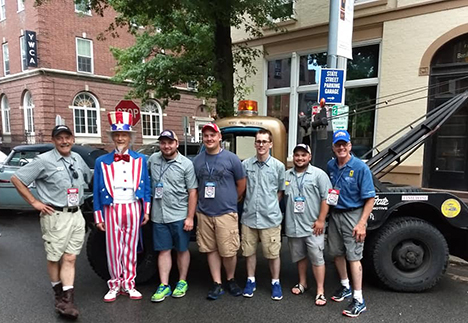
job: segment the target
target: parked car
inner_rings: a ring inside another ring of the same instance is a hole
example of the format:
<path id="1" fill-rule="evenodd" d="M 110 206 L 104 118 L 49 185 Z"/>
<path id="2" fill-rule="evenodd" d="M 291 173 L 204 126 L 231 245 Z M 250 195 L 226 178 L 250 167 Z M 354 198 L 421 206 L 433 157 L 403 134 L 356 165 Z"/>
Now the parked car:
<path id="1" fill-rule="evenodd" d="M 159 145 L 159 141 L 156 141 L 151 143 L 142 145 L 138 152 L 143 154 L 147 156 L 151 156 L 154 153 L 160 151 Z M 200 152 L 201 146 L 202 148 L 201 143 L 187 142 L 187 156 L 185 156 L 191 160 Z M 185 142 L 179 142 L 179 146 L 178 149 L 181 154 L 185 155 Z"/>
<path id="2" fill-rule="evenodd" d="M 1 151 L 0 152 L 0 163 L 1 163 L 6 159 L 7 155 Z"/>
<path id="3" fill-rule="evenodd" d="M 54 148 L 54 144 L 35 144 L 33 145 L 22 145 L 14 147 L 3 163 L 0 163 L 0 210 L 13 210 L 32 211 L 34 208 L 21 197 L 13 185 L 10 180 L 12 175 L 20 168 L 33 160 L 38 155 L 51 150 Z M 93 170 L 96 158 L 108 152 L 102 149 L 97 149 L 93 147 L 84 145 L 74 145 L 72 150 L 80 155 L 91 170 Z M 34 196 L 37 197 L 37 193 L 34 183 L 32 183 L 29 188 Z M 92 197 L 92 186 L 90 189 L 85 191 L 85 198 Z M 92 199 L 89 199 L 88 203 L 90 203 Z M 88 205 L 92 210 L 92 205 Z"/>

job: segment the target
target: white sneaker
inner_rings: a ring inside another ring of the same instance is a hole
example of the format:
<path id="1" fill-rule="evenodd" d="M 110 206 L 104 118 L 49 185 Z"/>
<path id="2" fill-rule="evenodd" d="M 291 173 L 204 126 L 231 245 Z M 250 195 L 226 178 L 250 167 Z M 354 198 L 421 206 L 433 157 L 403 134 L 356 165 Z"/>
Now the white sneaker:
<path id="1" fill-rule="evenodd" d="M 122 293 L 129 296 L 130 300 L 131 299 L 137 300 L 142 299 L 142 295 L 138 290 L 134 289 L 130 290 L 126 290 L 122 289 Z"/>
<path id="2" fill-rule="evenodd" d="M 117 297 L 119 294 L 119 289 L 117 288 L 115 289 L 110 289 L 104 297 L 104 302 L 111 302 L 115 301 Z"/>

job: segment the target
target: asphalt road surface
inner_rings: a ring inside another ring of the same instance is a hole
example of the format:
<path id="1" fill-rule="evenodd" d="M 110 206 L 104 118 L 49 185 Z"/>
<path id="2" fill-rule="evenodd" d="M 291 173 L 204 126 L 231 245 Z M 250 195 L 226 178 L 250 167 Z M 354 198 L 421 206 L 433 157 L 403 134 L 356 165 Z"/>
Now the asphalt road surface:
<path id="1" fill-rule="evenodd" d="M 329 301 L 325 307 L 316 307 L 313 302 L 315 294 L 314 288 L 310 288 L 304 295 L 298 296 L 291 294 L 290 289 L 297 281 L 297 274 L 295 266 L 291 264 L 287 245 L 283 243 L 281 281 L 285 298 L 281 301 L 270 300 L 270 279 L 266 260 L 259 258 L 257 273 L 257 291 L 252 299 L 240 297 L 235 298 L 227 294 L 217 301 L 206 301 L 206 295 L 211 283 L 206 257 L 197 252 L 196 243 L 191 243 L 192 259 L 188 280 L 190 288 L 186 296 L 180 299 L 168 298 L 161 303 L 151 303 L 150 298 L 159 282 L 156 276 L 149 283 L 137 286 L 144 296 L 144 300 L 136 301 L 120 296 L 115 303 L 106 304 L 101 299 L 107 291 L 106 283 L 94 274 L 87 262 L 85 253 L 79 256 L 77 263 L 76 290 L 76 302 L 81 312 L 79 321 L 84 322 L 219 322 L 223 323 L 234 322 L 345 322 L 353 319 L 342 316 L 341 311 L 347 304 Z M 39 225 L 38 217 L 33 214 L 18 214 L 1 211 L 0 216 L 0 317 L 0 323 L 13 322 L 64 322 L 53 310 L 53 295 L 46 271 L 46 265 Z M 415 294 L 394 292 L 383 289 L 368 279 L 364 281 L 364 296 L 369 310 L 356 320 L 364 322 L 467 322 L 468 294 L 468 267 L 462 264 L 451 263 L 448 272 L 437 286 L 428 292 Z M 326 296 L 329 298 L 338 285 L 338 276 L 331 261 L 327 258 Z M 240 255 L 237 270 L 237 279 L 242 287 L 246 279 L 245 262 Z M 309 286 L 314 287 L 313 278 L 309 274 Z M 177 276 L 171 275 L 171 285 L 175 284 Z"/>

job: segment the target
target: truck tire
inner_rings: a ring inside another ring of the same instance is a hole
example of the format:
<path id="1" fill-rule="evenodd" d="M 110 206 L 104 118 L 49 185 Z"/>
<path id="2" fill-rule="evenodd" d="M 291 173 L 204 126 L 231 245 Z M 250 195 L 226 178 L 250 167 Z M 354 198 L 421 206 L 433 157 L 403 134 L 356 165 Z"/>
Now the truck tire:
<path id="1" fill-rule="evenodd" d="M 447 243 L 443 235 L 433 226 L 427 222 L 420 219 L 408 217 L 392 219 L 376 233 L 372 252 L 372 261 L 377 278 L 387 287 L 395 291 L 414 292 L 420 292 L 432 288 L 440 280 L 446 269 L 448 264 L 449 253 Z"/>
<path id="2" fill-rule="evenodd" d="M 107 259 L 105 244 L 105 233 L 93 227 L 89 234 L 86 247 L 88 262 L 95 273 L 104 280 L 108 280 L 110 277 L 108 270 Z M 155 255 L 153 251 L 152 242 L 151 225 L 145 225 L 143 230 L 144 244 L 144 250 L 137 255 L 137 274 L 135 280 L 137 284 L 146 282 L 152 278 L 156 272 L 157 268 L 156 259 Z"/>

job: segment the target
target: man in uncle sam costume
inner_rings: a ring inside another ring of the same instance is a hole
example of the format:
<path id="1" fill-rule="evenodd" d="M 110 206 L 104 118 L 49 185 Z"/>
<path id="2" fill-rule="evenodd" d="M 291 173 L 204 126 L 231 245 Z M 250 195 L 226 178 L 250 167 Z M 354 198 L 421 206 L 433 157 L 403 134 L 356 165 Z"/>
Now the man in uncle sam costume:
<path id="1" fill-rule="evenodd" d="M 118 111 L 108 113 L 108 117 L 111 128 L 109 132 L 116 149 L 111 153 L 101 156 L 96 160 L 94 178 L 94 215 L 97 228 L 106 232 L 106 248 L 110 280 L 108 281 L 109 291 L 104 297 L 104 302 L 113 302 L 120 295 L 127 295 L 132 299 L 141 299 L 142 295 L 135 288 L 137 249 L 140 225 L 146 224 L 149 219 L 151 192 L 149 175 L 146 167 L 147 163 L 145 156 L 129 149 L 134 133 L 132 126 L 133 119 L 131 113 Z"/>

